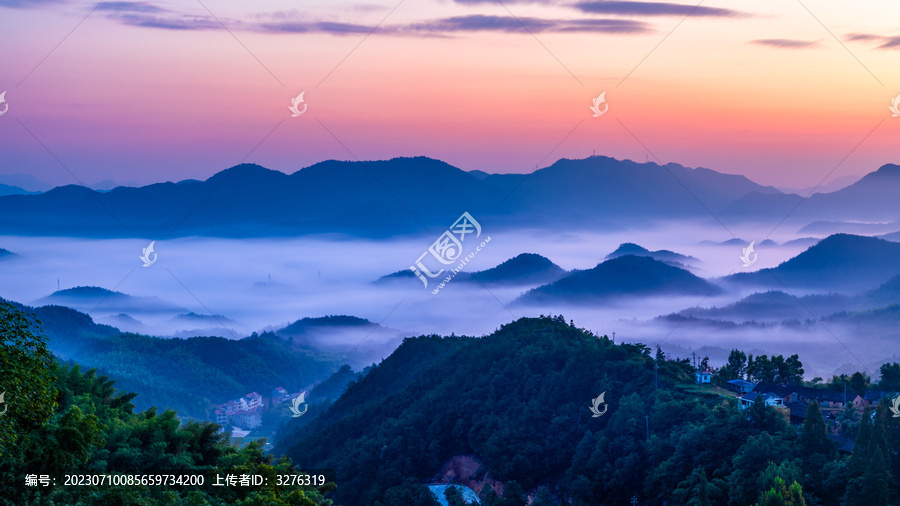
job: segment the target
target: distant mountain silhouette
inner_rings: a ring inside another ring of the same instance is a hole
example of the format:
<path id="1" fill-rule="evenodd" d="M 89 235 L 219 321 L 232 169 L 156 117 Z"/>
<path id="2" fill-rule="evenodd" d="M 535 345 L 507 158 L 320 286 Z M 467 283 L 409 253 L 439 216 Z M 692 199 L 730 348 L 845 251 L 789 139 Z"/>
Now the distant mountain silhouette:
<path id="1" fill-rule="evenodd" d="M 900 192 L 900 166 L 893 164 L 886 164 L 874 172 L 868 174 L 853 184 L 831 193 L 815 193 L 807 199 L 794 194 L 753 192 L 737 199 L 723 208 L 719 214 L 721 218 L 759 221 L 780 220 L 788 217 L 788 223 L 797 224 L 804 224 L 816 221 L 841 221 L 886 222 L 895 221 L 900 214 L 900 202 L 896 197 Z"/>
<path id="2" fill-rule="evenodd" d="M 794 246 L 809 247 L 814 245 L 818 243 L 820 239 L 812 237 L 805 237 L 801 238 L 790 240 L 782 244 L 782 246 L 788 246 L 792 247 Z"/>
<path id="3" fill-rule="evenodd" d="M 284 336 L 296 336 L 304 334 L 308 332 L 320 329 L 330 329 L 344 327 L 359 327 L 368 328 L 378 325 L 368 320 L 354 316 L 340 315 L 333 315 L 329 316 L 312 318 L 308 317 L 300 319 L 276 331 L 276 334 Z"/>
<path id="4" fill-rule="evenodd" d="M 900 244 L 875 238 L 845 234 L 836 234 L 824 239 L 797 256 L 775 267 L 748 273 L 739 273 L 729 276 L 726 281 L 728 285 L 735 284 L 783 289 L 782 284 L 790 288 L 818 289 L 831 291 L 856 292 L 877 286 L 892 277 L 900 274 Z"/>
<path id="5" fill-rule="evenodd" d="M 16 254 L 8 250 L 1 248 L 0 249 L 0 258 L 7 256 L 15 256 Z"/>
<path id="6" fill-rule="evenodd" d="M 706 246 L 746 246 L 751 241 L 746 241 L 742 239 L 738 238 L 733 238 L 725 241 L 718 242 L 707 240 L 702 241 L 698 244 Z"/>
<path id="7" fill-rule="evenodd" d="M 660 261 L 678 266 L 691 264 L 699 262 L 697 258 L 680 254 L 667 250 L 662 250 L 652 251 L 633 243 L 623 243 L 613 252 L 606 256 L 606 260 L 623 256 L 629 255 L 649 257 Z"/>
<path id="8" fill-rule="evenodd" d="M 385 275 L 373 282 L 375 284 L 384 284 L 395 281 L 415 281 L 420 284 L 421 283 L 410 269 L 405 269 Z"/>
<path id="9" fill-rule="evenodd" d="M 0 184 L 9 186 L 18 187 L 29 192 L 43 192 L 51 189 L 55 186 L 51 184 L 36 178 L 33 176 L 19 173 L 17 174 L 0 174 Z"/>
<path id="10" fill-rule="evenodd" d="M 900 321 L 900 304 L 892 304 L 888 306 L 859 311 L 849 311 L 837 313 L 829 316 L 823 319 L 826 323 L 836 323 L 851 324 L 858 329 L 873 330 L 886 328 L 894 334 Z"/>
<path id="11" fill-rule="evenodd" d="M 7 234 L 101 237 L 164 237 L 192 235 L 238 237 L 278 236 L 317 233 L 341 233 L 372 237 L 425 233 L 432 234 L 446 229 L 466 210 L 488 229 L 531 228 L 613 230 L 658 220 L 709 218 L 709 214 L 752 192 L 781 195 L 776 189 L 756 184 L 742 176 L 722 174 L 705 168 L 691 169 L 675 164 L 661 165 L 595 157 L 579 160 L 562 159 L 531 174 L 491 174 L 464 171 L 431 158 L 420 157 L 362 162 L 324 161 L 289 175 L 251 164 L 241 164 L 218 173 L 206 180 L 159 183 L 139 188 L 117 187 L 105 193 L 74 185 L 58 187 L 39 195 L 13 195 L 0 197 L 0 226 Z"/>
<path id="12" fill-rule="evenodd" d="M 723 307 L 701 308 L 690 308 L 676 313 L 681 316 L 713 320 L 725 320 L 737 323 L 752 321 L 763 322 L 781 322 L 787 320 L 804 320 L 811 319 L 816 320 L 820 317 L 844 310 L 855 305 L 853 297 L 839 294 L 821 295 L 809 295 L 798 298 L 781 291 L 773 290 L 762 293 L 754 293 L 736 302 Z"/>
<path id="13" fill-rule="evenodd" d="M 342 353 L 348 356 L 352 353 L 351 363 L 361 366 L 369 364 L 374 360 L 379 360 L 387 355 L 398 346 L 403 337 L 401 332 L 355 316 L 339 315 L 332 315 L 323 317 L 303 318 L 275 331 L 276 335 L 288 339 L 293 347 L 299 349 L 313 349 L 327 353 Z"/>
<path id="14" fill-rule="evenodd" d="M 648 257 L 627 255 L 606 261 L 589 270 L 575 272 L 553 283 L 530 290 L 516 300 L 516 302 L 530 305 L 559 302 L 576 304 L 581 303 L 589 303 L 604 299 L 633 296 L 690 295 L 710 294 L 714 289 L 713 285 L 685 270 Z"/>
<path id="15" fill-rule="evenodd" d="M 138 297 L 94 286 L 80 286 L 58 291 L 46 297 L 39 299 L 36 303 L 42 305 L 59 305 L 82 311 L 97 311 L 107 313 L 187 313 L 188 309 L 162 300 L 156 297 Z"/>
<path id="16" fill-rule="evenodd" d="M 237 324 L 235 321 L 222 315 L 207 315 L 191 312 L 184 314 L 180 314 L 173 318 L 173 321 L 184 324 L 186 323 L 201 324 Z"/>
<path id="17" fill-rule="evenodd" d="M 555 281 L 566 275 L 566 271 L 547 258 L 538 254 L 530 253 L 522 253 L 492 268 L 472 273 L 468 278 L 485 284 L 502 285 L 534 285 L 550 283 Z"/>
<path id="18" fill-rule="evenodd" d="M 36 194 L 40 192 L 30 192 L 20 187 L 3 184 L 0 184 L 0 196 L 15 195 L 23 195 Z"/>
<path id="19" fill-rule="evenodd" d="M 838 233 L 845 233 L 857 235 L 873 235 L 894 233 L 900 231 L 900 223 L 896 222 L 884 223 L 867 223 L 834 221 L 815 221 L 801 228 L 797 234 L 813 234 L 830 235 Z"/>
<path id="20" fill-rule="evenodd" d="M 887 306 L 893 304 L 900 303 L 900 276 L 896 276 L 874 289 L 869 291 L 861 296 L 867 307 Z"/>
<path id="21" fill-rule="evenodd" d="M 471 272 L 460 271 L 453 279 L 454 282 L 478 282 L 488 285 L 497 285 L 514 286 L 529 285 L 534 286 L 549 283 L 557 280 L 564 276 L 567 272 L 547 258 L 533 253 L 522 253 L 492 268 L 481 271 Z M 407 269 L 386 275 L 375 281 L 376 284 L 383 284 L 396 281 L 402 281 L 422 287 L 422 283 L 411 270 Z"/>

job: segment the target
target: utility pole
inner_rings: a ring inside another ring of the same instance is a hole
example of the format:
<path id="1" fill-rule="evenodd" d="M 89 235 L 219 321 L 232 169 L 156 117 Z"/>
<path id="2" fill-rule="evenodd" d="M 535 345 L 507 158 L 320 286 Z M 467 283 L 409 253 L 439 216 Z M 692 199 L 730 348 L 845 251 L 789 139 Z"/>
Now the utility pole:
<path id="1" fill-rule="evenodd" d="M 649 415 L 645 415 L 646 429 L 646 433 L 647 441 L 649 441 Z"/>
<path id="2" fill-rule="evenodd" d="M 613 344 L 615 344 L 615 338 L 616 332 L 614 331 L 612 332 L 613 340 Z"/>

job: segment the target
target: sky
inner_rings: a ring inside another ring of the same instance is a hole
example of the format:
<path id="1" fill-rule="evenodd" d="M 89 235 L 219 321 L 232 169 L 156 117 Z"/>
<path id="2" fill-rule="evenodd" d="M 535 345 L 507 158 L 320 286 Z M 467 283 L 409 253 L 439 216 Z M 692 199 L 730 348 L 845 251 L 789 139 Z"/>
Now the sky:
<path id="1" fill-rule="evenodd" d="M 868 173 L 889 162 L 900 163 L 900 117 L 892 117 L 889 107 L 900 91 L 900 33 L 896 26 L 900 4 L 887 0 L 848 4 L 839 1 L 667 2 L 593 0 L 452 0 L 272 1 L 202 0 L 156 1 L 0 0 L 0 31 L 5 42 L 0 57 L 0 93 L 4 92 L 6 113 L 0 116 L 0 174 L 25 173 L 54 184 L 92 184 L 102 180 L 143 184 L 165 180 L 201 179 L 245 161 L 290 173 L 325 159 L 364 160 L 420 155 L 441 159 L 465 170 L 525 173 L 563 158 L 581 158 L 595 154 L 639 161 L 673 162 L 744 175 L 759 183 L 802 188 L 835 178 Z M 605 91 L 604 115 L 594 117 L 589 106 Z M 304 114 L 293 118 L 289 106 L 302 91 Z"/>

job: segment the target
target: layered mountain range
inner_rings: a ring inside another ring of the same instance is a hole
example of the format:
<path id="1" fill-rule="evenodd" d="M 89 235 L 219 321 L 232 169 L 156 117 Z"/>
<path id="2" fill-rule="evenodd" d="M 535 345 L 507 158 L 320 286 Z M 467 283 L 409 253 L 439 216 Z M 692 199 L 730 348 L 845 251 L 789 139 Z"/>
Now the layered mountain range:
<path id="1" fill-rule="evenodd" d="M 889 164 L 838 191 L 805 198 L 755 183 L 745 177 L 673 164 L 638 163 L 597 156 L 579 160 L 564 159 L 530 174 L 488 174 L 478 171 L 467 172 L 440 161 L 423 157 L 358 162 L 324 161 L 289 174 L 246 163 L 222 171 L 204 181 L 190 180 L 154 184 L 142 187 L 120 187 L 104 192 L 73 185 L 58 187 L 40 194 L 0 196 L 0 229 L 11 235 L 50 235 L 96 237 L 171 237 L 192 235 L 234 237 L 286 236 L 319 233 L 341 233 L 370 237 L 436 232 L 447 228 L 464 210 L 494 229 L 527 228 L 610 230 L 672 220 L 701 219 L 731 224 L 758 222 L 773 225 L 786 216 L 791 227 L 798 229 L 813 222 L 834 223 L 837 228 L 849 221 L 894 223 L 900 215 L 900 166 Z M 889 225 L 881 233 L 900 230 Z"/>

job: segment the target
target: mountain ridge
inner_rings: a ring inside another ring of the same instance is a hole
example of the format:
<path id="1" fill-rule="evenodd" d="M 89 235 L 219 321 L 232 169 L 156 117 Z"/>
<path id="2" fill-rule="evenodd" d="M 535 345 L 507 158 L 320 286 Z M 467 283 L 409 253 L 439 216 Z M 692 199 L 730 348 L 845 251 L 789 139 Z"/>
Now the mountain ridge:
<path id="1" fill-rule="evenodd" d="M 494 229 L 530 227 L 603 230 L 644 224 L 647 220 L 710 219 L 708 209 L 717 209 L 749 193 L 778 194 L 777 189 L 752 182 L 746 177 L 670 164 L 663 166 L 597 156 L 578 160 L 562 159 L 531 174 L 472 174 L 439 160 L 423 157 L 404 157 L 373 161 L 323 161 L 288 174 L 253 164 L 240 164 L 223 170 L 202 181 L 163 182 L 135 188 L 122 186 L 101 192 L 75 185 L 60 186 L 39 195 L 0 196 L 0 226 L 9 234 L 97 237 L 178 237 L 190 235 L 233 237 L 252 237 L 334 233 L 371 237 L 432 233 L 447 228 L 464 210 Z"/>

